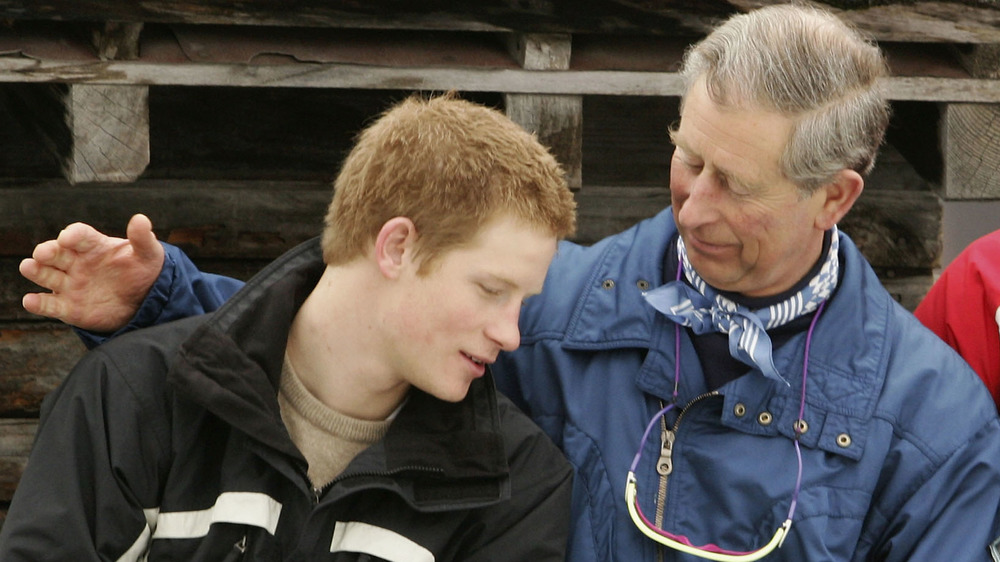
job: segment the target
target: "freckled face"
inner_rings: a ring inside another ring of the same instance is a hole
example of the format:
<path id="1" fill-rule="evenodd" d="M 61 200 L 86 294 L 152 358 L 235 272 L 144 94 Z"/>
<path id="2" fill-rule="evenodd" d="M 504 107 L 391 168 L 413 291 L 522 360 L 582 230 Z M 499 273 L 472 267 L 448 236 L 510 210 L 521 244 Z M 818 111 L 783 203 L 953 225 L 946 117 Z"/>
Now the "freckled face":
<path id="1" fill-rule="evenodd" d="M 495 361 L 500 351 L 516 349 L 520 343 L 518 320 L 523 300 L 541 290 L 548 267 L 556 251 L 557 242 L 554 236 L 522 221 L 503 216 L 487 222 L 469 244 L 447 251 L 423 276 L 411 271 L 402 279 L 400 288 L 406 295 L 392 319 L 393 370 L 408 383 L 443 400 L 458 401 L 464 398 L 472 381 L 485 373 L 486 365 Z"/>
<path id="2" fill-rule="evenodd" d="M 751 296 L 769 296 L 785 291 L 801 279 L 816 262 L 822 249 L 823 229 L 817 226 L 816 218 L 822 207 L 823 198 L 817 193 L 802 200 L 799 189 L 782 175 L 779 162 L 793 127 L 792 119 L 770 111 L 722 108 L 710 99 L 703 81 L 696 82 L 686 97 L 679 126 L 673 136 L 675 146 L 670 169 L 670 183 L 673 213 L 693 267 L 703 279 L 715 288 Z"/>

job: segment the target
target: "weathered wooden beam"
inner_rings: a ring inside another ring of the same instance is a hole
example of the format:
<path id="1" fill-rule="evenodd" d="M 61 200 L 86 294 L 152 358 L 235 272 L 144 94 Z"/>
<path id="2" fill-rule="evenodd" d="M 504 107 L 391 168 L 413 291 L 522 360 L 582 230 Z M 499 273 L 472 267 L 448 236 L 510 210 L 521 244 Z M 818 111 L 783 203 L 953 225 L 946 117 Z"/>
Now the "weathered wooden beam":
<path id="1" fill-rule="evenodd" d="M 15 58 L 0 58 L 0 83 L 28 83 L 51 82 L 73 84 L 276 87 L 434 91 L 499 92 L 530 94 L 645 96 L 680 96 L 684 89 L 679 76 L 673 72 L 607 71 L 535 71 L 510 69 L 445 68 L 435 67 L 380 67 L 337 64 L 306 63 L 274 65 L 257 65 L 209 63 L 174 64 L 119 61 L 91 62 L 44 61 Z M 901 100 L 1000 103 L 1000 79 L 895 76 L 885 80 L 888 98 Z"/>
<path id="2" fill-rule="evenodd" d="M 903 270 L 921 269 L 929 273 L 938 265 L 941 251 L 940 231 L 943 212 L 940 200 L 935 193 L 918 191 L 866 190 L 839 225 L 854 241 L 873 267 L 884 270 L 893 269 Z"/>
<path id="3" fill-rule="evenodd" d="M 944 108 L 942 116 L 941 137 L 944 166 L 943 196 L 947 199 L 957 200 L 980 199 L 1000 199 L 1000 104 L 948 103 Z M 961 60 L 973 76 L 991 79 L 1000 78 L 1000 45 L 977 45 L 961 53 Z"/>
<path id="4" fill-rule="evenodd" d="M 943 149 L 944 166 L 943 197 L 950 200 L 1000 199 L 1000 104 L 968 104 L 950 103 L 945 105 L 942 116 L 941 141 Z"/>
<path id="5" fill-rule="evenodd" d="M 150 216 L 158 235 L 163 239 L 178 243 L 198 258 L 272 259 L 294 245 L 319 234 L 322 228 L 322 219 L 332 193 L 327 183 L 267 182 L 158 181 L 138 181 L 125 187 L 112 184 L 93 184 L 83 190 L 55 182 L 18 187 L 5 187 L 0 202 L 0 254 L 13 258 L 28 257 L 37 243 L 55 237 L 66 224 L 78 221 L 90 223 L 101 230 L 119 235 L 132 214 L 142 212 Z"/>
<path id="6" fill-rule="evenodd" d="M 67 180 L 72 184 L 103 181 L 130 182 L 139 177 L 149 163 L 149 138 L 148 87 L 139 85 L 63 84 L 15 84 L 6 85 L 0 90 L 8 107 L 29 130 L 35 130 L 59 160 Z"/>
<path id="7" fill-rule="evenodd" d="M 531 132 L 535 133 L 541 142 L 551 150 L 565 170 L 570 188 L 582 187 L 583 98 L 579 95 L 543 95 L 506 93 L 504 97 L 506 113 L 512 120 Z M 571 37 L 567 35 L 549 35 L 519 34 L 510 38 L 510 50 L 518 63 L 526 70 L 566 70 L 570 69 L 571 47 Z"/>
<path id="8" fill-rule="evenodd" d="M 839 0 L 823 2 L 815 1 L 810 3 L 828 8 L 881 42 L 1000 43 L 1000 6 L 993 2 L 968 2 L 905 0 L 874 2 L 870 0 Z M 786 3 L 793 0 L 730 0 L 731 4 L 744 11 L 770 4 Z"/>
<path id="9" fill-rule="evenodd" d="M 584 99 L 584 142 L 583 153 L 587 183 L 594 185 L 643 186 L 665 186 L 669 184 L 669 166 L 673 148 L 668 132 L 669 126 L 679 118 L 679 98 L 655 96 L 651 97 L 637 96 L 623 97 L 589 96 Z"/>
<path id="10" fill-rule="evenodd" d="M 101 182 L 131 182 L 138 178 L 150 163 L 148 97 L 148 87 L 137 85 L 71 85 L 65 102 L 67 109 L 67 120 L 72 133 L 73 145 L 71 155 L 66 158 L 66 175 L 70 183 Z"/>
<path id="11" fill-rule="evenodd" d="M 140 35 L 143 27 L 143 23 L 133 22 L 121 22 L 109 21 L 94 29 L 92 33 L 92 39 L 99 58 L 103 60 L 129 60 L 138 59 L 140 52 Z"/>
<path id="12" fill-rule="evenodd" d="M 616 2 L 555 0 L 546 2 L 521 2 L 513 0 L 491 0 L 476 2 L 409 2 L 403 5 L 393 0 L 368 0 L 362 4 L 346 0 L 289 4 L 283 0 L 255 0 L 240 2 L 237 10 L 229 0 L 163 0 L 156 2 L 130 2 L 106 0 L 7 0 L 0 5 L 0 17 L 10 20 L 45 20 L 55 18 L 68 21 L 108 21 L 320 27 L 489 31 L 511 31 L 537 33 L 619 33 L 700 36 L 731 13 L 777 2 L 770 0 L 680 0 L 652 2 Z M 1000 7 L 991 2 L 889 0 L 876 3 L 865 0 L 817 2 L 837 10 L 881 41 L 929 41 L 967 43 L 1000 43 Z"/>
<path id="13" fill-rule="evenodd" d="M 38 416 L 41 401 L 46 394 L 58 386 L 86 350 L 78 338 L 67 326 L 56 323 L 23 323 L 19 324 L 4 324 L 0 334 L 0 418 Z"/>
<path id="14" fill-rule="evenodd" d="M 118 233 L 134 211 L 149 214 L 160 237 L 182 244 L 194 257 L 205 259 L 268 259 L 319 233 L 330 194 L 327 185 L 272 182 L 212 182 L 211 188 L 198 181 L 140 181 L 130 188 L 96 184 L 83 191 L 59 185 L 5 188 L 0 204 L 0 252 L 12 258 L 26 257 L 38 242 L 54 237 L 68 222 L 86 221 L 105 231 Z M 934 267 L 938 246 L 940 204 L 935 194 L 929 192 L 868 189 L 849 215 L 848 223 L 859 232 L 870 232 L 871 247 L 885 246 L 885 250 L 870 258 L 877 267 Z M 580 230 L 576 239 L 587 244 L 662 210 L 669 202 L 665 187 L 605 187 L 589 185 L 577 194 L 580 205 Z M 613 221 L 618 229 L 593 226 L 604 220 Z"/>
<path id="15" fill-rule="evenodd" d="M 24 471 L 38 425 L 37 420 L 27 419 L 0 419 L 0 502 L 9 502 Z"/>

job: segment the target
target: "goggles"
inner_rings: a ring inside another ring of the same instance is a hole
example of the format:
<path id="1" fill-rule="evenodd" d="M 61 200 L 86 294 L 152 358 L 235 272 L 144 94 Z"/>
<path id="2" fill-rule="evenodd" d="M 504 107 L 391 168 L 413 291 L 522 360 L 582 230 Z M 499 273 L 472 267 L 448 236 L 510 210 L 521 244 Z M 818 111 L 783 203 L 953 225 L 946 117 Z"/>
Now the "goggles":
<path id="1" fill-rule="evenodd" d="M 781 546 L 791 528 L 793 517 L 801 482 L 802 468 L 802 460 L 798 440 L 794 442 L 798 460 L 798 474 L 789 511 L 786 519 L 778 528 L 768 543 L 758 549 L 751 551 L 738 551 L 725 549 L 713 544 L 696 546 L 686 537 L 668 532 L 658 527 L 645 516 L 640 508 L 635 470 L 640 461 L 643 447 L 658 418 L 675 406 L 670 403 L 655 415 L 647 426 L 641 443 L 630 468 L 626 482 L 625 497 L 629 513 L 634 524 L 644 535 L 660 544 L 681 552 L 710 560 L 724 562 L 738 562 L 759 560 Z"/>
<path id="2" fill-rule="evenodd" d="M 758 549 L 749 551 L 739 551 L 726 549 L 714 544 L 696 545 L 687 537 L 666 531 L 658 527 L 644 515 L 639 505 L 637 482 L 635 471 L 640 461 L 643 447 L 658 419 L 675 406 L 678 392 L 680 375 L 680 327 L 676 327 L 674 401 L 655 414 L 647 426 L 627 476 L 625 491 L 626 504 L 632 521 L 645 536 L 666 547 L 691 555 L 710 560 L 722 562 L 748 562 L 761 559 L 780 547 L 790 532 L 801 486 L 803 466 L 800 444 L 798 439 L 799 424 L 796 424 L 796 437 L 794 443 L 798 464 L 797 476 L 787 517 L 767 543 Z M 826 303 L 822 302 L 816 312 L 807 333 L 802 370 L 802 387 L 798 420 L 802 420 L 804 416 L 809 353 L 813 331 Z"/>

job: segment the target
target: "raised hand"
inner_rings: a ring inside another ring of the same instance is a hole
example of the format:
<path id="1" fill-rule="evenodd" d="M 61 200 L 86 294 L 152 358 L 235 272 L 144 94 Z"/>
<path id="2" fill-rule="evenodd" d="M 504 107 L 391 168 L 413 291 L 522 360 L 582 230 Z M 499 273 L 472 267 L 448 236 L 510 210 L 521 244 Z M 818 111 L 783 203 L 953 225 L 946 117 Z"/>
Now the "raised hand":
<path id="1" fill-rule="evenodd" d="M 161 270 L 165 253 L 152 230 L 152 223 L 145 215 L 137 214 L 130 219 L 125 239 L 108 236 L 83 223 L 75 223 L 68 226 L 55 239 L 37 244 L 31 257 L 22 261 L 18 270 L 25 278 L 51 291 L 51 293 L 28 293 L 23 297 L 22 305 L 28 312 L 56 319 L 83 329 L 98 332 L 112 332 L 126 325 L 136 312 Z"/>

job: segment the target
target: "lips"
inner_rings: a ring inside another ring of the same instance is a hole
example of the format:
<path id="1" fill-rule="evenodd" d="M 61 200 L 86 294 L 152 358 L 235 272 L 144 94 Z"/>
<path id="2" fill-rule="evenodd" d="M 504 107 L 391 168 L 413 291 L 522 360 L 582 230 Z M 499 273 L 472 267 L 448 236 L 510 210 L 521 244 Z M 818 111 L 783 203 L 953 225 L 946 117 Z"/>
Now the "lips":
<path id="1" fill-rule="evenodd" d="M 483 376 L 486 372 L 486 366 L 494 361 L 484 359 L 468 354 L 463 351 L 462 355 L 472 366 L 476 373 L 476 376 Z"/>
<path id="2" fill-rule="evenodd" d="M 714 243 L 692 236 L 685 236 L 684 239 L 686 247 L 699 253 L 710 256 L 722 254 L 732 248 L 732 244 L 724 243 Z"/>
<path id="3" fill-rule="evenodd" d="M 467 359 L 476 364 L 481 366 L 485 366 L 487 363 L 487 361 L 478 358 L 468 354 L 464 352 L 461 353 L 467 358 Z"/>

